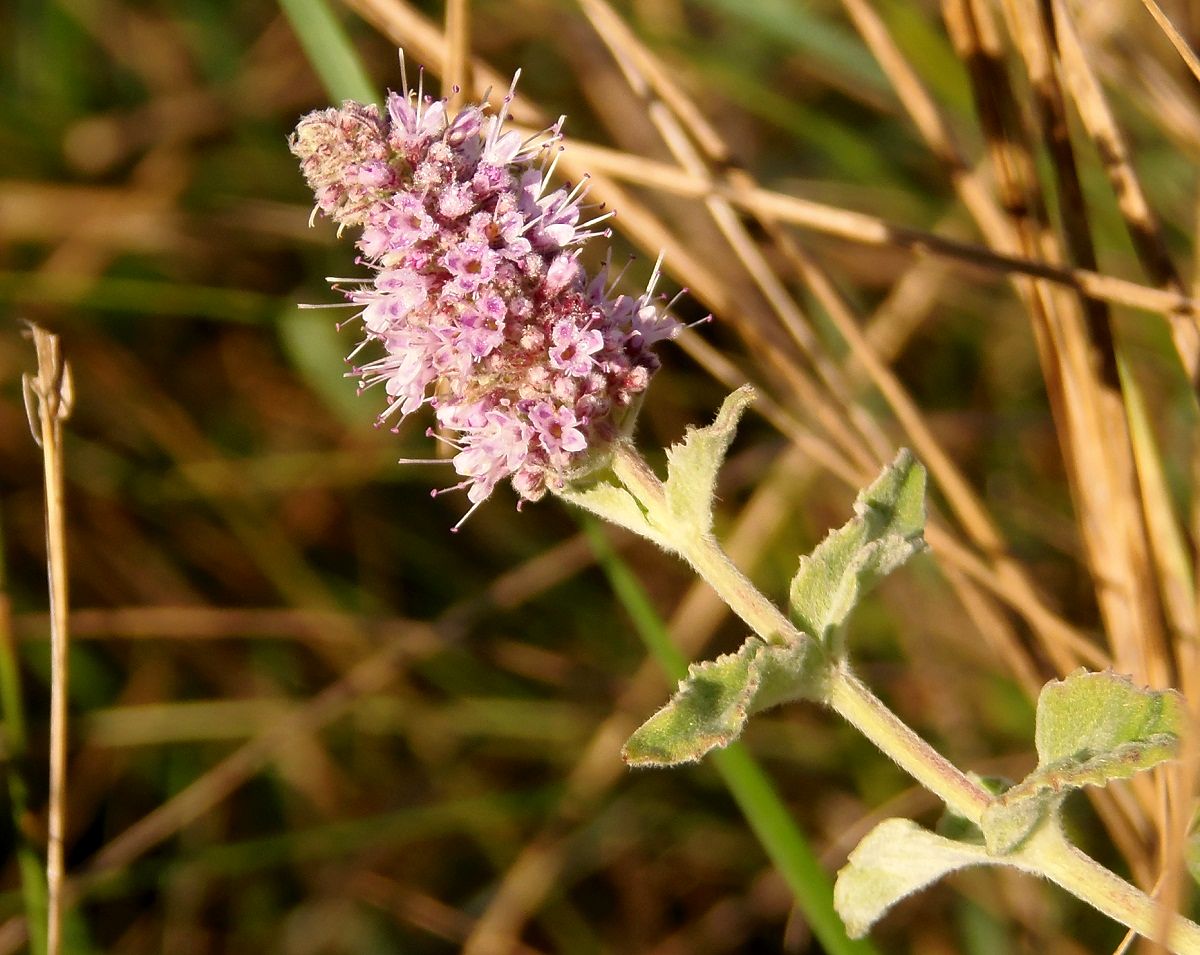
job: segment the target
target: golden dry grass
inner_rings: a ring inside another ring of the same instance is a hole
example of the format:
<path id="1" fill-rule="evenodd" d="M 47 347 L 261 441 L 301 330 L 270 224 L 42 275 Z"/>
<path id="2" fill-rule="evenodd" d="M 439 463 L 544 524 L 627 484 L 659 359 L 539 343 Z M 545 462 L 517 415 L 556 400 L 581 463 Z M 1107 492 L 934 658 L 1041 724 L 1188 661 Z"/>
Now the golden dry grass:
<path id="1" fill-rule="evenodd" d="M 350 246 L 305 228 L 306 200 L 281 138 L 297 115 L 327 98 L 275 8 L 112 4 L 15 10 L 5 138 L 16 145 L 0 186 L 1 289 L 13 317 L 32 317 L 60 331 L 77 376 L 78 410 L 66 446 L 77 663 L 67 858 L 79 951 L 504 952 L 816 951 L 778 878 L 707 770 L 630 776 L 616 757 L 621 741 L 668 692 L 629 634 L 568 515 L 551 503 L 515 515 L 497 499 L 451 539 L 452 507 L 424 499 L 430 471 L 397 472 L 390 461 L 418 445 L 419 427 L 394 438 L 362 428 L 374 409 L 339 390 L 333 336 L 290 303 L 323 295 L 316 276 L 344 273 Z M 796 553 L 843 519 L 853 492 L 904 444 L 928 466 L 934 487 L 929 560 L 889 583 L 853 635 L 867 680 L 959 765 L 1017 776 L 1031 763 L 1031 703 L 1043 681 L 1086 664 L 1200 697 L 1195 571 L 1197 442 L 1196 165 L 1200 137 L 1195 11 L 1130 0 L 1090 7 L 1054 0 L 946 0 L 940 7 L 850 0 L 814 4 L 459 2 L 431 10 L 397 0 L 347 0 L 342 11 L 377 82 L 399 85 L 391 49 L 467 95 L 502 95 L 516 66 L 526 69 L 513 116 L 530 129 L 570 112 L 561 176 L 591 175 L 593 198 L 618 210 L 617 235 L 690 291 L 684 310 L 718 320 L 685 336 L 650 398 L 641 437 L 649 449 L 710 415 L 721 393 L 749 379 L 762 395 L 727 470 L 723 535 L 739 564 L 781 593 Z M 832 871 L 881 814 L 932 814 L 934 805 L 842 727 L 799 706 L 766 719 L 748 737 Z M 975 872 L 903 906 L 877 933 L 882 951 L 1106 951 L 1121 937 L 1040 884 Z M 32 360 L 15 327 L 0 345 L 4 530 L 16 637 L 35 754 L 45 747 L 40 477 L 14 381 Z M 1182 848 L 1196 802 L 1195 749 L 1189 762 L 1098 792 L 1073 817 L 1090 848 L 1174 907 L 1191 904 Z M 711 656 L 740 635 L 724 608 L 667 558 L 617 538 L 688 656 Z M 27 934 L 14 836 L 0 951 L 19 951 Z M 8 774 L 34 793 L 25 836 L 41 839 L 42 762 L 32 756 Z"/>

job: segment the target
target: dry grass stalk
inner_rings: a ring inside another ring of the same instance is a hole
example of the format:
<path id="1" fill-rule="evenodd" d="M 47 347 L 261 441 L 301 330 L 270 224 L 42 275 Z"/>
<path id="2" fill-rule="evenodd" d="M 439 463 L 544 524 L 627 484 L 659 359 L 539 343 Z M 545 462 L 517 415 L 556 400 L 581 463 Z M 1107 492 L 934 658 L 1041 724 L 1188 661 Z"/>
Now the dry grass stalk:
<path id="1" fill-rule="evenodd" d="M 826 429 L 831 440 L 837 443 L 855 464 L 868 472 L 887 456 L 886 439 L 863 414 L 857 414 L 840 368 L 825 355 L 810 322 L 741 221 L 729 200 L 718 194 L 708 168 L 709 156 L 703 156 L 665 102 L 656 98 L 669 86 L 676 104 L 687 100 L 665 74 L 607 5 L 599 0 L 584 0 L 582 5 L 599 38 L 609 47 L 636 98 L 642 103 L 661 138 L 681 167 L 693 176 L 709 180 L 710 186 L 704 202 L 711 219 L 775 316 L 819 376 L 828 393 L 817 388 L 807 375 L 799 375 L 784 353 L 770 348 L 761 354 L 774 365 L 782 378 L 795 387 L 800 406 L 811 410 Z M 715 159 L 727 162 L 730 154 L 694 106 L 684 111 L 702 130 L 702 148 L 715 151 Z M 771 329 L 750 326 L 737 311 L 728 316 L 743 331 L 759 341 L 772 337 Z"/>
<path id="2" fill-rule="evenodd" d="M 1140 665 L 1136 672 L 1156 685 L 1170 685 L 1176 669 L 1162 626 L 1164 609 L 1173 618 L 1170 583 L 1173 570 L 1162 550 L 1174 539 L 1170 501 L 1147 423 L 1136 418 L 1140 398 L 1136 384 L 1118 353 L 1111 330 L 1111 317 L 1094 303 L 1085 303 L 1093 345 L 1101 354 L 1102 370 L 1098 377 L 1097 402 L 1107 408 L 1101 429 L 1114 440 L 1109 444 L 1111 493 L 1123 504 L 1126 532 L 1129 617 L 1117 623 L 1138 627 L 1125 642 L 1119 638 L 1125 631 L 1109 632 L 1119 666 Z M 1052 21 L 1046 7 L 1012 3 L 1014 34 L 1019 35 L 1034 86 L 1040 92 L 1042 139 L 1048 143 L 1058 179 L 1066 243 L 1073 262 L 1095 268 L 1087 212 L 1077 174 L 1057 72 L 1052 67 L 1049 48 L 1057 36 L 1067 82 L 1075 81 L 1072 90 L 1078 109 L 1111 178 L 1118 203 L 1140 260 L 1152 278 L 1168 287 L 1181 288 L 1153 214 L 1143 194 L 1099 85 L 1091 78 L 1079 47 L 1072 47 L 1073 26 L 1063 12 Z M 1165 785 L 1180 778 L 1174 773 L 1163 772 L 1134 782 L 1130 789 L 1140 804 L 1133 817 L 1157 818 L 1159 886 L 1167 902 L 1164 918 L 1174 911 L 1182 868 L 1182 853 L 1170 842 L 1180 823 L 1172 816 L 1182 807 L 1166 797 Z M 1196 327 L 1190 320 L 1172 315 L 1172 330 L 1177 349 L 1192 382 L 1196 372 Z M 1092 560 L 1112 543 L 1100 542 Z M 1165 607 L 1159 601 L 1154 581 L 1159 581 Z"/>
<path id="3" fill-rule="evenodd" d="M 1129 432 L 1116 371 L 1116 358 L 1107 316 L 1100 308 L 1056 294 L 1036 283 L 1024 298 L 1031 316 L 1086 553 L 1117 668 L 1159 685 L 1169 680 L 1161 621 Z M 1001 189 L 1002 201 L 1017 229 L 1023 254 L 1059 261 L 1063 253 L 1050 222 L 1033 158 L 1032 136 L 1007 73 L 1001 40 L 982 3 L 951 3 L 947 4 L 947 21 L 959 53 L 969 65 L 976 100 Z M 1010 31 L 1034 89 L 1035 119 L 1041 141 L 1047 145 L 1060 194 L 1065 244 L 1073 266 L 1089 267 L 1095 262 L 1071 144 L 1067 137 L 1062 97 L 1049 53 L 1049 27 L 1035 4 L 1011 2 L 1005 6 Z M 1157 811 L 1151 784 L 1133 785 L 1134 805 L 1123 792 L 1097 801 L 1113 835 L 1144 885 L 1152 881 L 1150 862 L 1142 842 L 1132 835 L 1136 820 L 1153 818 Z M 1126 826 L 1113 826 L 1123 816 Z"/>
<path id="4" fill-rule="evenodd" d="M 1200 82 L 1200 58 L 1191 48 L 1186 39 L 1165 13 L 1155 0 L 1142 0 L 1143 4 L 1166 35 L 1195 78 Z"/>
<path id="5" fill-rule="evenodd" d="M 778 229 L 775 220 L 760 215 L 759 222 L 818 299 L 859 362 L 890 405 L 921 458 L 925 461 L 973 540 L 996 562 L 999 574 L 1006 577 L 1027 602 L 1038 604 L 1041 600 L 1015 561 L 1007 555 L 1007 546 L 979 500 L 946 453 L 941 448 L 915 402 L 910 399 L 897 378 L 872 353 L 846 301 L 816 260 Z M 735 198 L 757 188 L 750 175 L 731 166 L 730 155 L 719 135 L 664 69 L 602 0 L 585 0 L 584 8 L 600 36 L 623 65 L 632 85 L 644 99 L 647 84 L 661 100 L 649 103 L 650 110 L 681 165 L 691 174 L 712 177 L 708 164 L 725 170 L 721 193 L 706 200 L 739 255 L 757 262 L 757 253 L 723 197 L 726 193 Z M 807 327 L 797 327 L 803 318 L 792 308 L 779 280 L 775 278 L 764 290 L 772 301 L 783 301 L 777 312 L 794 337 L 802 340 L 806 353 L 830 366 L 821 375 L 842 405 L 843 413 L 870 443 L 876 465 L 890 454 L 890 441 L 852 397 L 840 371 L 820 355 L 815 336 Z M 991 628 L 993 640 L 1008 643 L 1002 654 L 1010 659 L 1023 658 L 1014 668 L 1014 673 L 1030 672 L 1030 661 L 1009 630 Z M 1062 674 L 1074 669 L 1080 661 L 1063 643 L 1049 639 L 1045 642 Z M 977 607 L 984 595 L 976 592 L 964 596 L 964 604 Z M 689 134 L 705 154 L 706 164 L 691 150 Z M 953 586 L 971 586 L 961 574 L 949 578 Z M 994 615 L 976 614 L 977 621 L 991 620 Z M 671 113 L 661 108 L 671 103 Z"/>
<path id="6" fill-rule="evenodd" d="M 1145 574 L 1159 586 L 1161 605 L 1174 640 L 1147 647 L 1160 680 L 1178 680 L 1182 662 L 1179 651 L 1197 638 L 1196 607 L 1190 560 L 1173 508 L 1159 452 L 1136 378 L 1126 362 L 1118 356 L 1140 498 L 1153 565 Z M 1122 133 L 1089 64 L 1075 26 L 1062 3 L 1053 4 L 1055 33 L 1063 78 L 1110 179 L 1116 199 L 1139 260 L 1149 277 L 1164 287 L 1183 290 L 1183 283 L 1169 256 L 1159 223 L 1147 200 Z M 1183 840 L 1194 799 L 1194 774 L 1180 767 L 1156 773 L 1158 786 L 1155 802 L 1159 817 L 1158 889 L 1165 920 L 1177 907 L 1183 882 Z M 1193 317 L 1169 315 L 1173 338 L 1190 380 L 1195 383 L 1200 362 L 1200 339 Z"/>
<path id="7" fill-rule="evenodd" d="M 451 108 L 473 99 L 471 51 L 470 0 L 446 0 L 445 25 L 447 41 L 443 73 L 445 92 Z"/>
<path id="8" fill-rule="evenodd" d="M 62 355 L 58 337 L 35 325 L 28 327 L 37 355 L 37 373 L 22 376 L 26 408 L 33 437 L 42 450 L 43 459 L 51 650 L 50 763 L 47 863 L 47 954 L 58 955 L 62 948 L 62 933 L 64 890 L 64 849 L 67 804 L 68 682 L 68 592 L 62 428 L 72 409 L 73 397 L 69 368 Z"/>
<path id="9" fill-rule="evenodd" d="M 1140 262 L 1151 280 L 1165 289 L 1183 292 L 1183 282 L 1167 250 L 1160 222 L 1151 207 L 1132 163 L 1129 148 L 1101 87 L 1088 62 L 1087 55 L 1070 16 L 1061 0 L 1055 0 L 1053 7 L 1053 24 L 1062 77 L 1112 184 L 1114 194 Z M 1194 315 L 1168 314 L 1173 336 L 1182 364 L 1194 384 L 1200 372 L 1200 336 Z"/>

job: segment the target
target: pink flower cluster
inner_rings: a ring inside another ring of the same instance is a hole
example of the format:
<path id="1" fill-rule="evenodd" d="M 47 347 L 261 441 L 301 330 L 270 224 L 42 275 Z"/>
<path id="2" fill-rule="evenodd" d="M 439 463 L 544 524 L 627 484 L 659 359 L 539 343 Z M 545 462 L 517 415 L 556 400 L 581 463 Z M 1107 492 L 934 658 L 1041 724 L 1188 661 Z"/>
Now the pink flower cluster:
<path id="1" fill-rule="evenodd" d="M 365 387 L 382 384 L 390 400 L 379 421 L 407 416 L 428 403 L 456 449 L 453 464 L 473 506 L 487 498 L 500 480 L 509 479 L 522 499 L 535 500 L 567 480 L 617 437 L 626 414 L 660 365 L 650 346 L 677 333 L 679 325 L 651 301 L 657 270 L 646 293 L 637 297 L 613 294 L 606 268 L 590 280 L 577 260 L 584 242 L 608 231 L 596 228 L 608 215 L 585 220 L 584 187 L 549 187 L 560 123 L 529 140 L 503 128 L 512 90 L 497 116 L 471 105 L 450 117 L 444 101 L 408 91 L 388 94 L 386 112 L 353 102 L 304 116 L 290 141 L 321 212 L 342 226 L 362 227 L 357 246 L 373 273 L 345 293 L 360 310 L 368 344 L 382 345 L 382 355 L 355 368 Z"/>

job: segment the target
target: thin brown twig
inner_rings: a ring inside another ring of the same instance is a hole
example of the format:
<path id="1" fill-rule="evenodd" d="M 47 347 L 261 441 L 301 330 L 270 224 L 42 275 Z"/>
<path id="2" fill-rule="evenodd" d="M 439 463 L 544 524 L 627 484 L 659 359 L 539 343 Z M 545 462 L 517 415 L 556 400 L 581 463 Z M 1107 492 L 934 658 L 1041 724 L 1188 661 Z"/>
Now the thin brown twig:
<path id="1" fill-rule="evenodd" d="M 37 374 L 22 376 L 26 410 L 33 437 L 42 450 L 43 458 L 51 649 L 50 758 L 47 863 L 47 955 L 57 955 L 61 952 L 64 878 L 64 852 L 67 788 L 68 595 L 62 426 L 71 413 L 73 398 L 70 371 L 62 355 L 59 338 L 36 325 L 28 326 L 37 356 Z"/>
<path id="2" fill-rule="evenodd" d="M 1131 510 L 1126 420 L 1115 386 L 1107 326 L 1093 312 L 1085 322 L 1083 302 L 1044 282 L 1031 282 L 1023 294 L 1047 388 L 1048 397 L 1099 607 L 1116 664 L 1131 672 L 1141 669 L 1136 637 L 1153 630 L 1156 621 L 1144 596 L 1138 540 L 1142 512 Z M 1054 147 L 1056 102 L 1061 99 L 1047 56 L 1044 27 L 1028 2 L 1009 0 L 1004 7 L 1013 41 L 1025 64 L 1034 93 L 1035 116 L 1029 116 L 1028 98 L 1018 92 L 1019 82 L 1008 66 L 1005 47 L 990 6 L 980 0 L 943 0 L 944 17 L 957 53 L 967 66 L 974 99 L 997 178 L 1001 202 L 1012 223 L 1022 256 L 1063 262 L 1062 244 L 1052 226 L 1041 171 L 1036 161 L 1034 123 L 1043 140 Z M 1135 833 L 1131 818 L 1146 818 L 1145 812 L 1128 813 L 1122 803 L 1129 795 L 1125 790 L 1106 794 L 1095 800 L 1109 831 L 1144 884 L 1149 873 L 1148 858 Z M 1060 141 L 1051 151 L 1051 167 L 1061 186 L 1071 175 L 1069 145 Z"/>

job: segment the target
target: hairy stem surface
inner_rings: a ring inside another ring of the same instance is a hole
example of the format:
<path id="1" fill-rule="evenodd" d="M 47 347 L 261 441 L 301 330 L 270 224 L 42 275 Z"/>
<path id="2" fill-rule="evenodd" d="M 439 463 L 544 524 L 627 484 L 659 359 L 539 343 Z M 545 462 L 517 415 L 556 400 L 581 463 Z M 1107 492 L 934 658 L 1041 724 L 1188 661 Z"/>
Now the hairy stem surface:
<path id="1" fill-rule="evenodd" d="M 662 482 L 629 443 L 621 443 L 613 459 L 613 472 L 639 502 L 654 529 L 765 642 L 789 644 L 814 638 L 800 632 L 776 606 L 757 590 L 733 563 L 710 533 L 696 534 L 674 527 Z M 923 740 L 852 674 L 844 661 L 833 661 L 827 673 L 825 702 L 917 781 L 963 817 L 978 825 L 992 797 Z M 1042 825 L 1016 852 L 995 857 L 996 864 L 1006 864 L 1048 878 L 1094 908 L 1148 938 L 1159 936 L 1162 922 L 1154 900 L 1071 845 L 1054 822 Z M 1181 955 L 1200 955 L 1200 926 L 1181 916 L 1175 916 L 1165 945 Z"/>

